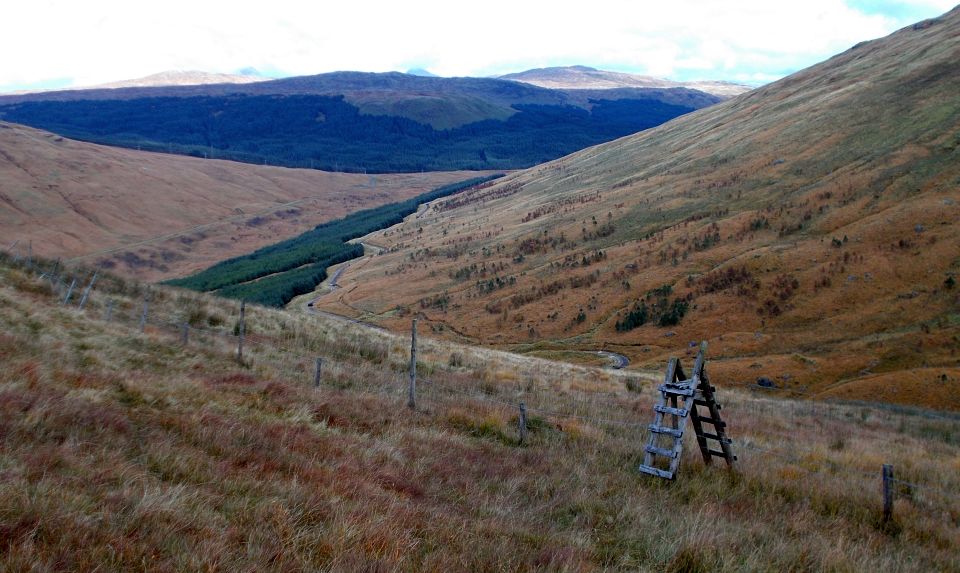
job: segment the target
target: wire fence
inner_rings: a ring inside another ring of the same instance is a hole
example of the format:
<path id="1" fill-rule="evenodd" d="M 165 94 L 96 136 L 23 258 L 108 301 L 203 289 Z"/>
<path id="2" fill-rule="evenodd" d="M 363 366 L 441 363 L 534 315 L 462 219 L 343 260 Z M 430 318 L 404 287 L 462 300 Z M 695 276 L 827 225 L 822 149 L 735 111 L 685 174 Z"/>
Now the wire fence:
<path id="1" fill-rule="evenodd" d="M 200 339 L 208 349 L 239 354 L 242 346 L 246 365 L 270 369 L 274 375 L 308 384 L 318 380 L 323 387 L 340 387 L 354 392 L 400 399 L 407 397 L 407 373 L 403 370 L 363 360 L 360 348 L 353 352 L 333 351 L 314 340 L 297 340 L 297 333 L 290 339 L 245 331 L 248 324 L 239 324 L 231 329 L 191 324 L 183 313 L 171 314 L 157 304 L 151 310 L 151 290 L 147 289 L 141 303 L 129 302 L 121 308 L 116 304 L 121 297 L 94 290 L 99 274 L 96 270 L 68 275 L 57 261 L 45 269 L 31 256 L 18 253 L 12 257 L 14 263 L 33 273 L 40 280 L 49 282 L 52 294 L 61 305 L 101 320 L 119 323 L 144 332 L 149 328 L 187 344 L 197 344 Z M 535 386 L 516 385 L 511 392 L 470 381 L 457 385 L 451 380 L 428 375 L 418 379 L 416 398 L 419 406 L 445 407 L 484 404 L 519 420 L 521 402 L 525 405 L 526 414 L 559 426 L 575 421 L 600 429 L 609 437 L 627 440 L 633 444 L 643 444 L 649 434 L 648 424 L 637 419 L 652 412 L 653 400 L 634 393 L 582 392 L 562 394 Z M 821 449 L 792 447 L 792 451 L 764 446 L 747 437 L 736 441 L 733 446 L 741 456 L 746 451 L 756 453 L 756 457 L 747 455 L 747 461 L 761 464 L 764 457 L 773 457 L 809 475 L 832 476 L 843 474 L 864 486 L 877 483 L 879 474 L 835 463 L 824 463 Z M 943 509 L 943 500 L 956 498 L 960 490 L 935 484 L 890 478 L 891 482 L 899 485 L 898 494 L 930 508 Z M 849 413 L 840 405 L 797 401 L 800 410 L 817 419 L 846 418 Z M 775 390 L 809 398 L 809 392 L 747 385 L 749 389 Z M 776 404 L 753 401 L 745 408 L 772 407 L 783 413 L 781 398 Z M 924 412 L 924 417 L 957 422 L 957 417 Z M 595 415 L 599 412 L 628 412 L 630 418 L 607 415 Z M 310 367 L 323 369 L 323 375 Z M 794 416 L 797 408 L 789 408 Z M 15 242 L 7 252 L 17 247 Z"/>

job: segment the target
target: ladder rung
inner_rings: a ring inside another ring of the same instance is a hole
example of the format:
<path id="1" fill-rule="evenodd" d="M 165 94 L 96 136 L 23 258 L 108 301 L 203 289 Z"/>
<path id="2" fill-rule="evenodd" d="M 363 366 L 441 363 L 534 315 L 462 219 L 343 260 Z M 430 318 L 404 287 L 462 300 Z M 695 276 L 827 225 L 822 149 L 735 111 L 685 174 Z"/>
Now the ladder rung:
<path id="1" fill-rule="evenodd" d="M 662 392 L 669 394 L 684 396 L 692 396 L 696 390 L 691 386 L 677 386 L 665 384 L 658 387 L 658 389 Z"/>
<path id="2" fill-rule="evenodd" d="M 666 414 L 670 414 L 681 417 L 685 417 L 688 415 L 688 411 L 683 408 L 674 408 L 666 406 L 656 405 L 654 407 L 655 411 L 661 413 Z"/>
<path id="3" fill-rule="evenodd" d="M 708 450 L 708 453 L 713 456 L 726 458 L 727 456 L 726 452 L 715 450 Z"/>
<path id="4" fill-rule="evenodd" d="M 695 405 L 709 407 L 710 405 L 709 401 L 699 399 L 695 399 L 694 402 Z M 713 405 L 718 409 L 716 410 L 720 410 L 722 409 L 722 405 L 718 403 L 714 402 Z"/>
<path id="5" fill-rule="evenodd" d="M 645 452 L 651 453 L 656 455 L 660 455 L 671 459 L 677 457 L 677 455 L 673 450 L 669 450 L 648 445 L 649 446 L 645 446 Z"/>
<path id="6" fill-rule="evenodd" d="M 683 434 L 683 430 L 664 427 L 653 424 L 648 425 L 648 430 L 655 433 L 664 434 L 670 435 L 676 438 L 681 438 Z"/>
<path id="7" fill-rule="evenodd" d="M 722 437 L 718 435 L 704 432 L 697 436 L 701 437 L 714 440 L 728 444 L 732 444 L 732 440 L 726 437 Z"/>
<path id="8" fill-rule="evenodd" d="M 726 427 L 726 423 L 721 420 L 714 420 L 713 418 L 709 418 L 696 416 L 694 419 L 699 422 L 703 422 L 712 424 L 717 428 L 721 428 Z"/>
<path id="9" fill-rule="evenodd" d="M 638 469 L 641 472 L 656 476 L 663 478 L 672 480 L 674 476 L 671 472 L 657 468 L 641 464 Z"/>

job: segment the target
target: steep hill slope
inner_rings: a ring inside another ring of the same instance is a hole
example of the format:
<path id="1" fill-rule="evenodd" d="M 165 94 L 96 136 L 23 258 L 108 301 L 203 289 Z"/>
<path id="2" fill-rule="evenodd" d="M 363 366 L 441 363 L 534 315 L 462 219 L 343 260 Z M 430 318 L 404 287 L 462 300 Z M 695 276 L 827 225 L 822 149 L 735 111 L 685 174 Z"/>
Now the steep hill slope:
<path id="1" fill-rule="evenodd" d="M 102 274 L 84 309 L 62 304 L 64 290 L 53 291 L 46 276 L 53 263 L 29 270 L 0 256 L 0 570 L 95 571 L 711 571 L 954 571 L 960 568 L 960 485 L 957 417 L 903 409 L 794 402 L 727 389 L 720 392 L 738 460 L 735 472 L 704 465 L 694 447 L 686 448 L 677 482 L 669 484 L 636 472 L 657 381 L 419 338 L 417 408 L 408 409 L 405 379 L 409 338 L 325 319 L 247 305 L 244 358 L 237 361 L 237 310 L 234 302 L 161 287 L 151 288 L 149 314 L 140 330 L 144 286 Z M 896 500 L 891 522 L 881 521 L 880 464 L 894 464 Z M 523 445 L 517 442 L 517 404 L 527 404 L 529 430 Z M 87 278 L 92 269 L 61 268 L 63 279 Z M 323 360 L 319 378 L 313 369 L 317 357 Z"/>
<path id="2" fill-rule="evenodd" d="M 706 81 L 678 82 L 650 76 L 600 70 L 585 66 L 567 66 L 535 69 L 499 76 L 503 79 L 508 79 L 547 88 L 567 90 L 634 88 L 686 88 L 700 91 L 723 97 L 732 97 L 752 90 L 750 86 L 721 81 Z"/>
<path id="3" fill-rule="evenodd" d="M 0 122 L 0 242 L 5 248 L 17 240 L 23 253 L 31 242 L 34 254 L 66 258 L 94 254 L 88 262 L 99 262 L 122 273 L 152 280 L 182 276 L 231 256 L 238 255 L 357 210 L 408 199 L 439 186 L 477 175 L 473 171 L 371 176 L 257 166 L 217 160 L 205 160 L 114 148 L 73 141 L 31 128 Z"/>
<path id="4" fill-rule="evenodd" d="M 343 274 L 338 292 L 317 301 L 322 308 L 401 328 L 408 312 L 422 313 L 438 333 L 528 351 L 616 349 L 642 364 L 659 361 L 676 343 L 708 338 L 722 357 L 715 370 L 718 382 L 752 383 L 762 376 L 791 391 L 960 408 L 960 240 L 960 8 L 857 47 L 788 78 L 641 134 L 611 142 L 517 174 L 490 189 L 434 203 L 428 212 L 368 239 L 386 251 Z"/>
<path id="5" fill-rule="evenodd" d="M 405 172 L 456 169 L 511 169 L 530 166 L 599 143 L 658 125 L 681 114 L 716 103 L 723 98 L 692 89 L 630 88 L 611 90 L 555 90 L 494 78 L 442 78 L 393 73 L 340 72 L 243 84 L 72 90 L 0 97 L 0 119 L 41 128 L 78 139 L 106 144 L 257 163 L 356 172 Z"/>

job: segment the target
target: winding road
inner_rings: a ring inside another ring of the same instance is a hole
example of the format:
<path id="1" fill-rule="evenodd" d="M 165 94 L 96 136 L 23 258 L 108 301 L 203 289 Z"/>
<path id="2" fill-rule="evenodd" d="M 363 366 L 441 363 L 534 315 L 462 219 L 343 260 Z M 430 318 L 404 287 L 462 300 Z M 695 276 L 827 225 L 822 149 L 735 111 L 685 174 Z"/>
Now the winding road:
<path id="1" fill-rule="evenodd" d="M 377 325 L 330 312 L 320 310 L 314 307 L 315 302 L 322 297 L 331 293 L 335 290 L 340 288 L 338 281 L 342 273 L 349 267 L 351 263 L 347 262 L 338 267 L 330 277 L 326 285 L 328 290 L 316 296 L 308 301 L 305 306 L 305 310 L 309 313 L 317 315 L 321 315 L 332 319 L 350 323 L 381 331 L 386 331 L 386 329 Z"/>
<path id="2" fill-rule="evenodd" d="M 322 315 L 330 318 L 363 326 L 383 331 L 387 330 L 377 325 L 329 312 L 316 309 L 314 305 L 316 301 L 322 297 L 331 293 L 340 287 L 338 281 L 344 271 L 351 266 L 349 261 L 336 269 L 327 282 L 328 291 L 321 294 L 308 301 L 305 307 L 307 312 L 313 314 Z M 630 362 L 627 356 L 618 353 L 602 350 L 597 351 L 583 351 L 586 352 L 591 352 L 610 361 L 609 367 L 615 369 L 622 369 L 627 367 Z M 359 243 L 363 246 L 372 250 L 383 251 L 382 247 L 365 243 Z"/>
<path id="3" fill-rule="evenodd" d="M 596 351 L 596 354 L 612 361 L 610 367 L 616 369 L 622 369 L 629 365 L 629 359 L 625 356 L 621 354 L 608 351 Z"/>
<path id="4" fill-rule="evenodd" d="M 340 276 L 344 270 L 351 265 L 348 263 L 340 267 L 335 271 L 328 284 L 328 288 L 335 289 L 340 287 L 337 283 Z"/>

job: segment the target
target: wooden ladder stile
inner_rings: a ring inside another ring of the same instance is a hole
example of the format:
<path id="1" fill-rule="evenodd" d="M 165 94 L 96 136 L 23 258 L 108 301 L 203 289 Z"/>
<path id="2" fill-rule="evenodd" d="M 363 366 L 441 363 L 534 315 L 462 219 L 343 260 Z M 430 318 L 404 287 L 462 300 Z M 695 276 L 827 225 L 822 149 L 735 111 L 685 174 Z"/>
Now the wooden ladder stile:
<path id="1" fill-rule="evenodd" d="M 686 377 L 679 360 L 675 357 L 669 360 L 664 382 L 659 388 L 661 395 L 654 409 L 654 422 L 648 426 L 649 433 L 645 447 L 643 463 L 639 467 L 640 472 L 671 480 L 675 478 L 681 458 L 684 434 L 688 417 L 692 420 L 698 446 L 706 463 L 710 464 L 713 457 L 723 457 L 731 467 L 736 458 L 731 449 L 732 441 L 726 436 L 725 425 L 720 416 L 720 405 L 716 403 L 714 389 L 710 384 L 705 371 L 706 353 L 706 342 L 702 342 L 690 378 Z M 664 469 L 656 465 L 657 455 L 668 459 L 668 468 Z M 704 432 L 703 423 L 713 424 L 713 433 Z M 709 439 L 719 443 L 720 450 L 711 449 Z M 697 407 L 707 407 L 708 416 L 702 416 Z M 663 424 L 669 415 L 669 426 Z"/>

